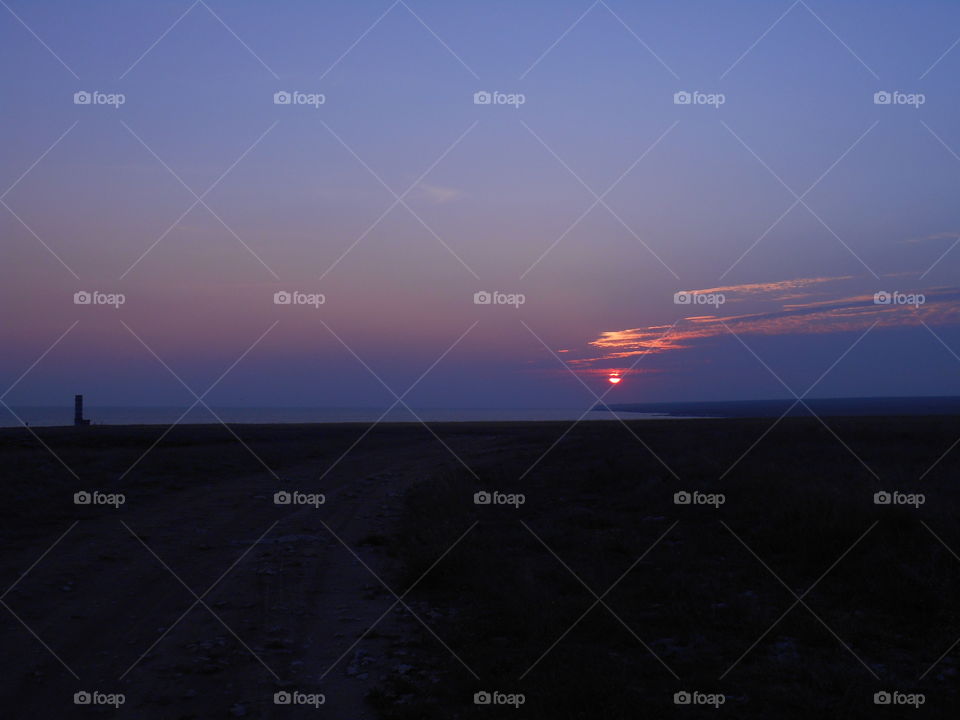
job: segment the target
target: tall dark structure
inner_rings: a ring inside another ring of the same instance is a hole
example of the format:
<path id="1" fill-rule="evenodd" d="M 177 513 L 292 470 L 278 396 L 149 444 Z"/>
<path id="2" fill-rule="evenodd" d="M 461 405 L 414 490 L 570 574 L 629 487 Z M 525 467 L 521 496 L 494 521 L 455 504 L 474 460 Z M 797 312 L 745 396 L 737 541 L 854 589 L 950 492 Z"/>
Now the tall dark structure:
<path id="1" fill-rule="evenodd" d="M 83 418 L 83 394 L 76 394 L 75 399 L 74 426 L 86 426 L 90 424 L 90 420 Z"/>

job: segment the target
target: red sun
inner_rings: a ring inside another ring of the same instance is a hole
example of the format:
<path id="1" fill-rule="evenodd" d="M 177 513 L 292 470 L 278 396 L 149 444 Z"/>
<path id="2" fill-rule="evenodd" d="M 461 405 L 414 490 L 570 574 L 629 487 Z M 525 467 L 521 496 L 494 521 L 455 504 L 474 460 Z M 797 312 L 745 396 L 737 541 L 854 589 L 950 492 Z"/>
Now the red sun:
<path id="1" fill-rule="evenodd" d="M 617 384 L 621 382 L 622 378 L 618 375 L 612 375 L 608 377 L 608 381 L 612 384 Z"/>

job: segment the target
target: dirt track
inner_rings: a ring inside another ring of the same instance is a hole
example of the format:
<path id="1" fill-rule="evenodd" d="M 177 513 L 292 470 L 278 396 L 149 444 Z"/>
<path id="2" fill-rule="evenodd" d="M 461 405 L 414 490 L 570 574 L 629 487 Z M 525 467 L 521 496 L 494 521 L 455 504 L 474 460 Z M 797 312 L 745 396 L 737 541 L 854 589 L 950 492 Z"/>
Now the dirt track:
<path id="1" fill-rule="evenodd" d="M 252 454 L 220 427 L 178 428 L 120 481 L 116 480 L 162 432 L 162 428 L 40 430 L 44 440 L 82 480 L 78 481 L 25 430 L 4 430 L 3 590 L 10 586 L 67 530 L 65 537 L 3 599 L 30 630 L 4 609 L 0 629 L 3 705 L 17 717 L 84 717 L 116 711 L 73 705 L 73 694 L 79 690 L 125 694 L 118 716 L 142 718 L 288 717 L 309 711 L 274 705 L 273 694 L 282 690 L 324 694 L 326 718 L 373 717 L 363 698 L 376 679 L 383 647 L 405 610 L 396 607 L 354 648 L 354 643 L 396 600 L 369 570 L 390 584 L 389 560 L 377 541 L 397 511 L 404 486 L 428 474 L 460 463 L 424 428 L 379 427 L 320 482 L 319 478 L 363 432 L 362 426 L 334 428 L 289 427 L 276 433 L 264 427 L 240 430 Z M 467 431 L 449 441 L 468 464 L 481 464 L 497 443 L 493 435 Z M 127 502 L 119 508 L 73 505 L 72 494 L 81 489 L 125 493 Z M 321 507 L 273 504 L 273 492 L 283 489 L 326 494 Z"/>

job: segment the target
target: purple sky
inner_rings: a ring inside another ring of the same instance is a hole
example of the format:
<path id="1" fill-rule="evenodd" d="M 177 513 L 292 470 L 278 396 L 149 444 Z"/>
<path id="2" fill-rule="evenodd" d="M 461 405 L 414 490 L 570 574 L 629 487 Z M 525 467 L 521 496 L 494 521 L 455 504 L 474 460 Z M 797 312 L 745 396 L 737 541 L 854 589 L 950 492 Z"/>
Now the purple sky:
<path id="1" fill-rule="evenodd" d="M 205 400 L 212 405 L 387 406 L 401 393 L 428 371 L 405 400 L 414 407 L 585 407 L 595 400 L 570 371 L 601 393 L 611 371 L 625 375 L 607 402 L 783 397 L 813 387 L 811 396 L 960 395 L 960 248 L 960 104 L 955 79 L 960 71 L 960 5 L 946 2 L 534 2 L 117 2 L 9 1 L 0 10 L 0 124 L 0 392 L 8 405 L 66 405 L 76 391 L 98 405 L 181 405 L 194 400 L 175 375 L 200 395 L 223 376 Z M 285 291 L 324 295 L 322 306 L 274 304 L 274 294 Z M 123 294 L 123 306 L 74 304 L 75 292 Z M 474 304 L 477 291 L 523 294 L 523 305 Z M 299 104 L 274 104 L 278 91 L 299 92 Z M 481 91 L 500 92 L 503 103 L 474 104 Z M 75 104 L 75 93 L 97 91 L 90 104 Z"/>

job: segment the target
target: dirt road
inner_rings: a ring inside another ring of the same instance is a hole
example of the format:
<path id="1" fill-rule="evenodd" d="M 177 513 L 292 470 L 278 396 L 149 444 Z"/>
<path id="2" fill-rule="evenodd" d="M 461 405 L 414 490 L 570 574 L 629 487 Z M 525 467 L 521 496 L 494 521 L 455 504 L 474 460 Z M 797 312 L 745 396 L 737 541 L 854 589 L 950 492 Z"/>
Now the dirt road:
<path id="1" fill-rule="evenodd" d="M 363 699 L 389 661 L 386 650 L 405 610 L 388 589 L 392 568 L 384 540 L 405 488 L 417 480 L 460 464 L 451 451 L 476 468 L 497 455 L 497 437 L 469 428 L 446 440 L 449 450 L 422 427 L 382 426 L 348 452 L 365 427 L 238 428 L 247 448 L 221 427 L 178 428 L 121 477 L 162 432 L 162 428 L 40 430 L 52 453 L 22 430 L 3 431 L 0 443 L 4 453 L 2 590 L 6 590 L 0 635 L 3 706 L 11 718 L 112 716 L 136 718 L 307 717 L 323 695 L 323 716 L 348 719 L 374 716 Z M 82 490 L 125 495 L 123 505 L 74 505 L 73 493 Z M 301 492 L 289 506 L 273 503 L 277 491 Z M 91 692 L 91 706 L 74 704 L 76 692 Z M 297 705 L 297 709 L 273 702 L 277 693 Z"/>

